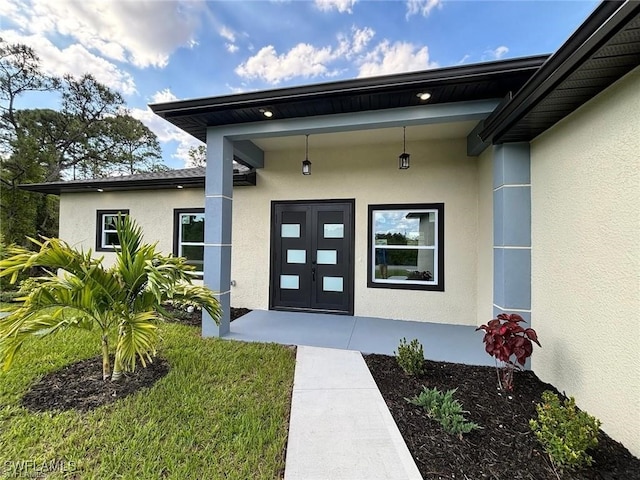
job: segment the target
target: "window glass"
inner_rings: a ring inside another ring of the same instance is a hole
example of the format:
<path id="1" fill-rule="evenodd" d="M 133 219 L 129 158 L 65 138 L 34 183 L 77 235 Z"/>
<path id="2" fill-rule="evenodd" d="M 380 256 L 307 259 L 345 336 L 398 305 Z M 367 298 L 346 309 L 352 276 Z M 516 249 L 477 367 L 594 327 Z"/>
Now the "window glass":
<path id="1" fill-rule="evenodd" d="M 96 251 L 111 251 L 119 245 L 116 226 L 118 218 L 118 212 L 122 215 L 126 215 L 130 212 L 125 209 L 120 210 L 98 210 L 97 221 L 97 230 Z"/>
<path id="2" fill-rule="evenodd" d="M 117 232 L 114 232 L 104 231 L 103 242 L 103 247 L 114 246 L 119 246 L 119 240 L 117 234 Z"/>
<path id="3" fill-rule="evenodd" d="M 187 259 L 187 263 L 195 267 L 195 273 L 199 274 L 203 274 L 204 258 L 204 236 L 205 216 L 203 212 L 193 211 L 176 211 L 174 227 L 178 230 L 176 234 L 177 243 L 174 253 Z"/>
<path id="4" fill-rule="evenodd" d="M 204 214 L 181 214 L 181 242 L 204 242 Z"/>
<path id="5" fill-rule="evenodd" d="M 444 246 L 439 244 L 440 231 L 443 227 L 443 204 L 424 204 L 416 205 L 370 206 L 370 229 L 369 248 L 370 256 L 369 287 L 418 288 L 441 290 L 443 286 L 442 276 L 442 250 Z"/>

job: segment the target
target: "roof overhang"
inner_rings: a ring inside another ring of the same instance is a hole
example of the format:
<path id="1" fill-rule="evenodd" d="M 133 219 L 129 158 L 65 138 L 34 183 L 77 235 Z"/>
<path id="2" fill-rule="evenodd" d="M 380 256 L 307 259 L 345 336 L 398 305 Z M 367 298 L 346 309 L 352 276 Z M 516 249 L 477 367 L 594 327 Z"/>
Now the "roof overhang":
<path id="1" fill-rule="evenodd" d="M 194 168 L 175 171 L 162 172 L 166 175 L 150 176 L 143 174 L 119 177 L 110 177 L 101 179 L 79 180 L 26 184 L 18 185 L 23 190 L 47 194 L 76 193 L 103 192 L 138 190 L 172 190 L 188 188 L 205 188 L 205 168 Z M 243 172 L 234 172 L 233 179 L 233 186 L 256 186 L 256 173 L 254 169 Z M 175 176 L 171 177 L 167 174 L 177 172 Z"/>
<path id="2" fill-rule="evenodd" d="M 495 110 L 471 135 L 477 137 L 476 146 L 512 142 L 530 141 L 612 84 L 640 64 L 640 2 L 628 0 L 623 2 L 613 1 L 603 1 L 567 41 L 540 68 L 512 98 L 507 98 L 502 107 Z"/>
<path id="3" fill-rule="evenodd" d="M 522 58 L 450 67 L 400 74 L 246 93 L 149 105 L 154 112 L 184 131 L 205 142 L 208 127 L 224 127 L 231 128 L 242 124 L 263 123 L 322 117 L 326 119 L 341 115 L 458 103 L 502 99 L 508 92 L 518 90 L 549 56 L 543 55 Z M 426 92 L 432 95 L 425 104 L 416 94 Z M 272 118 L 266 118 L 263 113 L 264 109 L 273 112 Z"/>

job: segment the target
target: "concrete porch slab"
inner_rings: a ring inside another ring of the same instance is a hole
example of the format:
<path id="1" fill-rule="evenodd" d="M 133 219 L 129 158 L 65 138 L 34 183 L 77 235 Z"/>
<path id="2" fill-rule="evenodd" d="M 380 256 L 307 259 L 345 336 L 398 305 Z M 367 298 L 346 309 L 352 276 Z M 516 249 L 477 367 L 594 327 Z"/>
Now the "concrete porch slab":
<path id="1" fill-rule="evenodd" d="M 255 310 L 230 323 L 231 332 L 223 338 L 248 341 L 273 342 L 283 344 L 300 345 L 350 350 L 357 350 L 364 353 L 375 353 L 393 355 L 401 338 L 411 339 L 416 338 L 423 344 L 426 359 L 478 365 L 494 366 L 493 358 L 485 352 L 481 332 L 476 332 L 475 327 L 400 320 L 312 313 Z"/>

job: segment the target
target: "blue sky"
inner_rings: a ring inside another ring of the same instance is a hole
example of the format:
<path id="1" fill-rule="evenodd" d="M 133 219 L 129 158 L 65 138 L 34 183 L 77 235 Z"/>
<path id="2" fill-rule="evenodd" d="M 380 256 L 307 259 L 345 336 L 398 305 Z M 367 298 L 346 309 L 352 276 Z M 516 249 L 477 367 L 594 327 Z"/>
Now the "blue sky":
<path id="1" fill-rule="evenodd" d="M 340 0 L 184 1 L 156 0 L 0 0 L 0 37 L 6 41 L 28 44 L 40 55 L 44 71 L 55 75 L 92 73 L 100 81 L 122 93 L 132 114 L 150 127 L 161 141 L 165 163 L 174 168 L 184 168 L 189 148 L 200 143 L 152 114 L 147 107 L 148 103 L 211 96 L 488 61 L 554 52 L 592 12 L 598 2 L 590 0 L 556 1 L 411 0 L 403 1 Z M 52 102 L 51 97 L 24 96 L 19 107 L 43 106 Z"/>

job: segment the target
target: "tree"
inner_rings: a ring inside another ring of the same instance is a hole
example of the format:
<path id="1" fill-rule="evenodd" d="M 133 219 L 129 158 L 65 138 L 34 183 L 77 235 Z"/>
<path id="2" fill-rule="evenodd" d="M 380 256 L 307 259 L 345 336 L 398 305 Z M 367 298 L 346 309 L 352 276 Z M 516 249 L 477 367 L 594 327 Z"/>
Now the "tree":
<path id="1" fill-rule="evenodd" d="M 146 171 L 158 171 L 168 169 L 160 161 L 162 157 L 160 145 L 154 133 L 140 121 L 128 115 L 118 115 L 118 116 L 105 119 L 106 135 L 112 143 L 113 147 L 110 152 L 109 165 L 111 169 L 110 173 L 127 174 L 131 175 Z"/>
<path id="2" fill-rule="evenodd" d="M 77 79 L 69 75 L 58 78 L 47 76 L 40 70 L 39 59 L 30 47 L 18 44 L 9 45 L 0 41 L 0 226 L 0 231 L 8 242 L 24 243 L 25 236 L 43 235 L 50 237 L 57 236 L 57 198 L 19 190 L 17 185 L 61 180 L 65 177 L 88 178 L 145 171 L 156 171 L 165 168 L 160 162 L 161 152 L 156 136 L 138 120 L 128 115 L 121 95 L 96 81 L 90 74 Z M 51 91 L 60 95 L 60 109 L 17 109 L 16 104 L 17 97 L 35 91 Z"/>
<path id="3" fill-rule="evenodd" d="M 5 44 L 0 37 L 0 130 L 3 134 L 0 138 L 2 149 L 0 157 L 7 153 L 12 136 L 21 133 L 15 129 L 16 122 L 15 115 L 15 102 L 17 97 L 26 92 L 33 91 L 49 91 L 55 89 L 58 85 L 58 80 L 43 74 L 40 69 L 38 57 L 30 47 L 20 44 Z"/>
<path id="4" fill-rule="evenodd" d="M 190 271 L 194 268 L 186 263 L 186 258 L 160 255 L 152 244 L 142 244 L 142 230 L 129 216 L 118 217 L 117 230 L 120 246 L 116 252 L 116 263 L 110 268 L 103 268 L 102 259 L 93 259 L 91 251 L 85 252 L 72 248 L 60 239 L 45 239 L 41 242 L 30 239 L 39 248 L 33 251 L 17 246 L 7 248 L 9 257 L 0 260 L 0 277 L 9 277 L 13 283 L 20 273 L 32 267 L 40 267 L 49 272 L 47 276 L 35 279 L 20 303 L 13 307 L 10 315 L 0 320 L 0 362 L 5 370 L 9 368 L 26 339 L 33 336 L 42 337 L 70 328 L 99 329 L 103 364 L 103 380 L 119 381 L 124 371 L 134 371 L 137 357 L 143 366 L 152 359 L 158 340 L 157 324 L 164 311 L 162 304 L 169 300 L 182 304 L 201 305 L 218 323 L 220 316 L 220 304 L 209 288 L 192 285 Z M 111 371 L 109 338 L 115 337 L 115 360 Z"/>
<path id="5" fill-rule="evenodd" d="M 191 147 L 188 152 L 189 162 L 192 167 L 206 167 L 206 145 L 200 145 L 196 147 Z"/>

